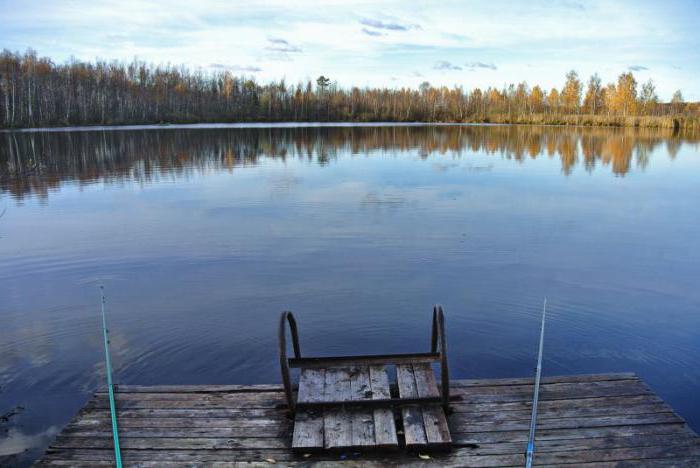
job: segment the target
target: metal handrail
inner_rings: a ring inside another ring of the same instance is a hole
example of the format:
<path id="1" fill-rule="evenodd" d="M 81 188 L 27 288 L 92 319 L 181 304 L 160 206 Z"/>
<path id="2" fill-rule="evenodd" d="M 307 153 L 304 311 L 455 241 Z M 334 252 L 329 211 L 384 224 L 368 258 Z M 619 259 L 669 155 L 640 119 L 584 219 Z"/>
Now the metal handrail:
<path id="1" fill-rule="evenodd" d="M 295 403 L 290 376 L 289 365 L 287 357 L 286 324 L 288 323 L 290 329 L 295 358 L 301 358 L 301 353 L 299 343 L 297 326 L 296 321 L 291 311 L 284 311 L 280 317 L 278 332 L 279 354 L 282 378 L 289 411 L 293 414 L 295 410 Z"/>
<path id="2" fill-rule="evenodd" d="M 436 353 L 439 347 L 441 375 L 441 389 L 443 409 L 447 414 L 449 411 L 449 401 L 450 397 L 449 380 L 449 372 L 447 358 L 447 349 L 444 322 L 445 322 L 443 310 L 441 305 L 437 304 L 433 308 L 433 314 L 431 340 L 431 352 Z"/>

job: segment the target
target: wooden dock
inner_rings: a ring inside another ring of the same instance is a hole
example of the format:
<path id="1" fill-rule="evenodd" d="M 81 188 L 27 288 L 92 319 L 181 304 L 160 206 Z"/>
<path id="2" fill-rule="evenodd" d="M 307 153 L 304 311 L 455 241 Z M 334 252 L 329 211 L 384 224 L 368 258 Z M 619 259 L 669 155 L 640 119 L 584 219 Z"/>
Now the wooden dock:
<path id="1" fill-rule="evenodd" d="M 305 466 L 317 463 L 326 466 L 338 464 L 360 466 L 523 466 L 530 417 L 533 379 L 456 380 L 451 382 L 452 412 L 448 417 L 453 449 L 446 453 L 414 453 L 401 449 L 390 452 L 366 452 L 350 450 L 346 452 L 296 453 L 291 450 L 293 423 L 287 416 L 285 395 L 281 385 L 119 386 L 116 395 L 124 466 L 164 467 L 197 466 Z M 677 414 L 634 374 L 603 374 L 543 378 L 540 394 L 535 457 L 535 465 L 618 466 L 700 466 L 700 439 Z M 37 466 L 112 466 L 114 461 L 107 394 L 98 392 L 55 439 Z"/>

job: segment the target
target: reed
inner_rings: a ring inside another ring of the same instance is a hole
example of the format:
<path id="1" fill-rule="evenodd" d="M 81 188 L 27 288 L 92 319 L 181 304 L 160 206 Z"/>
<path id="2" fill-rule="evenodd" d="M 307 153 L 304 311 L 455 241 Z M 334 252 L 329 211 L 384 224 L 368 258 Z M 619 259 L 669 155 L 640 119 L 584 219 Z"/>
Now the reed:
<path id="1" fill-rule="evenodd" d="M 654 128 L 686 130 L 700 130 L 700 117 L 680 115 L 674 116 L 630 116 L 608 115 L 577 114 L 573 115 L 543 114 L 525 114 L 521 115 L 505 114 L 491 114 L 472 120 L 472 122 L 487 123 L 510 124 L 560 125 L 609 127 L 625 127 Z"/>

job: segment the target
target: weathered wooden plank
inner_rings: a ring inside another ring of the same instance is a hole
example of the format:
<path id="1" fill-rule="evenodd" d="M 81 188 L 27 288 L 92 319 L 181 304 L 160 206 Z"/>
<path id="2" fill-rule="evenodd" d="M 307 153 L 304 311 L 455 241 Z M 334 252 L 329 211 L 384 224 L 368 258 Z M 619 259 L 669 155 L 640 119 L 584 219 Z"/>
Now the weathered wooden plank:
<path id="1" fill-rule="evenodd" d="M 389 380 L 385 365 L 375 365 L 370 367 L 369 365 L 371 385 L 374 399 L 386 399 L 391 398 Z"/>
<path id="2" fill-rule="evenodd" d="M 624 380 L 640 380 L 638 376 L 634 373 L 607 373 L 605 374 L 584 374 L 580 375 L 546 376 L 541 377 L 541 384 L 560 383 L 570 383 L 591 382 Z M 478 379 L 456 379 L 450 381 L 450 388 L 482 386 L 504 386 L 528 384 L 532 385 L 534 381 L 534 377 L 524 377 L 520 378 L 500 378 Z"/>
<path id="3" fill-rule="evenodd" d="M 554 429 L 615 426 L 641 424 L 657 424 L 683 422 L 673 413 L 651 413 L 646 414 L 568 418 L 553 418 L 538 420 L 538 429 Z M 449 423 L 453 434 L 459 432 L 487 432 L 521 430 L 529 430 L 529 420 L 505 420 L 482 422 L 472 422 L 468 416 L 457 413 L 450 415 Z"/>
<path id="4" fill-rule="evenodd" d="M 565 400 L 552 400 L 538 403 L 538 419 L 541 414 L 556 414 L 567 411 L 571 413 L 577 411 L 594 413 L 601 408 L 607 415 L 611 409 L 619 409 L 624 412 L 637 407 L 657 405 L 670 409 L 662 400 L 655 395 L 639 395 L 641 396 L 588 398 Z M 457 400 L 450 403 L 453 412 L 469 414 L 486 414 L 490 412 L 496 412 L 502 414 L 513 414 L 524 413 L 531 414 L 531 401 L 468 404 Z"/>
<path id="5" fill-rule="evenodd" d="M 286 440 L 278 438 L 247 437 L 229 438 L 196 437 L 186 438 L 145 438 L 133 437 L 120 440 L 121 447 L 125 450 L 133 449 L 170 450 L 188 449 L 209 450 L 240 448 L 251 449 L 288 448 L 289 444 Z M 85 448 L 108 449 L 113 447 L 112 437 L 76 437 L 60 435 L 50 444 L 51 448 Z"/>
<path id="6" fill-rule="evenodd" d="M 127 385 L 117 384 L 115 389 L 117 393 L 250 393 L 273 392 L 284 392 L 283 386 L 279 384 L 263 384 L 241 385 L 210 385 L 206 384 L 202 385 Z M 96 391 L 104 393 L 108 392 L 106 386 L 102 386 Z"/>
<path id="7" fill-rule="evenodd" d="M 324 410 L 323 418 L 324 422 L 324 447 L 327 449 L 338 449 L 352 446 L 352 422 L 350 414 L 343 407 L 336 409 L 328 409 Z M 351 390 L 350 374 L 348 368 L 327 368 L 325 378 L 325 387 L 324 400 L 331 401 L 350 400 Z"/>
<path id="8" fill-rule="evenodd" d="M 422 408 L 424 426 L 427 442 L 429 446 L 434 447 L 442 446 L 446 447 L 451 444 L 450 432 L 444 412 L 443 408 L 439 405 L 423 405 Z M 429 364 L 413 364 L 413 370 L 417 391 L 419 397 L 435 397 L 440 395 L 437 386 L 433 370 Z"/>
<path id="9" fill-rule="evenodd" d="M 285 412 L 281 410 L 266 409 L 222 408 L 213 407 L 209 409 L 201 408 L 194 409 L 182 408 L 160 408 L 156 409 L 152 408 L 147 408 L 128 410 L 122 410 L 117 408 L 119 419 L 135 417 L 151 417 L 155 418 L 164 417 L 204 417 L 215 418 L 219 417 L 228 418 L 256 418 L 279 419 L 285 417 Z M 90 414 L 108 414 L 108 408 L 92 408 Z"/>
<path id="10" fill-rule="evenodd" d="M 350 410 L 352 429 L 352 434 L 351 438 L 353 447 L 367 447 L 375 445 L 375 433 L 373 409 L 358 409 Z M 350 398 L 355 401 L 368 400 L 372 400 L 372 394 L 369 369 L 366 365 L 350 369 L 350 377 L 351 385 Z"/>
<path id="11" fill-rule="evenodd" d="M 186 429 L 209 428 L 249 428 L 253 430 L 276 428 L 291 430 L 293 424 L 288 418 L 282 417 L 273 419 L 263 418 L 227 418 L 223 417 L 211 418 L 189 417 L 163 418 L 140 417 L 136 418 L 119 418 L 119 428 L 145 428 L 181 428 Z M 111 430 L 111 420 L 107 418 L 95 419 L 81 419 L 70 423 L 65 428 L 77 431 L 106 428 Z"/>
<path id="12" fill-rule="evenodd" d="M 263 427 L 256 426 L 238 427 L 145 427 L 129 427 L 119 426 L 119 437 L 160 438 L 168 437 L 173 438 L 193 438 L 201 437 L 222 438 L 243 437 L 250 438 L 255 437 L 268 438 L 272 437 L 286 439 L 289 435 L 292 425 L 279 425 Z M 72 437 L 111 437 L 111 428 L 102 426 L 98 428 L 88 428 L 77 426 L 64 428 L 61 434 Z"/>
<path id="13" fill-rule="evenodd" d="M 297 401 L 301 402 L 318 401 L 323 401 L 324 397 L 323 396 L 325 385 L 325 369 L 305 369 L 301 371 L 299 383 Z"/>
<path id="14" fill-rule="evenodd" d="M 420 406 L 406 406 L 401 408 L 401 412 L 406 446 L 408 448 L 419 448 L 427 446 L 428 441 L 424 426 L 423 415 Z M 412 364 L 396 366 L 397 372 L 397 381 L 399 389 L 399 393 L 402 398 L 414 398 L 418 397 L 418 393 Z"/>
<path id="15" fill-rule="evenodd" d="M 223 417 L 207 418 L 194 417 L 189 418 L 184 415 L 180 417 L 170 418 L 165 417 L 153 418 L 146 417 L 128 418 L 123 418 L 119 417 L 119 427 L 149 428 L 150 427 L 177 427 L 190 428 L 203 427 L 250 427 L 254 428 L 259 427 L 292 427 L 292 422 L 285 417 L 275 418 L 249 418 L 241 417 L 227 418 Z M 102 426 L 106 426 L 111 427 L 111 420 L 107 419 L 95 419 L 89 418 L 71 422 L 67 427 L 82 427 L 86 428 Z"/>
<path id="16" fill-rule="evenodd" d="M 637 414 L 662 413 L 667 413 L 672 411 L 668 406 L 662 403 L 649 404 L 619 407 L 605 406 L 599 408 L 593 407 L 576 408 L 575 406 L 543 411 L 542 416 L 538 410 L 538 420 L 572 418 L 598 416 L 619 416 Z M 474 422 L 484 422 L 506 420 L 529 420 L 530 414 L 528 410 L 516 411 L 507 411 L 499 412 L 495 411 L 479 412 L 474 412 L 475 408 L 468 412 L 458 411 L 462 408 L 453 408 L 454 413 L 458 413 L 462 417 L 467 417 Z"/>
<path id="17" fill-rule="evenodd" d="M 304 450 L 319 449 L 324 446 L 324 420 L 322 412 L 313 410 L 300 410 L 295 414 L 295 418 L 292 442 L 292 448 L 296 450 Z M 298 401 L 321 401 L 324 399 L 325 385 L 325 369 L 303 369 L 300 376 L 298 395 Z"/>
<path id="18" fill-rule="evenodd" d="M 314 410 L 308 410 L 296 413 L 295 417 L 292 440 L 292 448 L 295 450 L 314 450 L 324 448 L 324 419 L 322 413 Z"/>
<path id="19" fill-rule="evenodd" d="M 638 395 L 651 393 L 650 389 L 641 380 L 618 380 L 614 381 L 567 383 L 556 383 L 544 384 L 540 385 L 540 391 L 550 394 L 553 398 L 577 398 L 573 395 L 584 395 L 589 398 L 593 397 L 616 396 L 616 392 L 637 392 Z M 451 393 L 462 396 L 491 395 L 526 395 L 532 391 L 533 385 L 529 383 L 517 385 L 497 386 L 451 387 Z"/>
<path id="20" fill-rule="evenodd" d="M 247 406 L 245 401 L 235 401 L 234 399 L 205 397 L 200 398 L 169 400 L 155 400 L 151 399 L 137 400 L 117 400 L 119 410 L 142 409 L 157 409 L 161 408 L 174 409 L 180 408 L 184 409 L 213 408 L 222 408 L 269 409 L 275 409 L 286 403 L 276 399 L 251 401 Z M 107 398 L 97 397 L 87 403 L 86 408 L 106 409 L 110 406 Z"/>
<path id="21" fill-rule="evenodd" d="M 389 408 L 379 408 L 373 410 L 375 437 L 375 443 L 377 447 L 388 448 L 398 448 L 398 441 L 393 411 Z M 388 374 L 385 366 L 369 366 L 370 383 L 373 399 L 386 399 L 391 397 L 390 391 Z"/>
<path id="22" fill-rule="evenodd" d="M 562 400 L 573 399 L 603 397 L 649 395 L 653 394 L 647 387 L 636 381 L 618 381 L 610 382 L 571 384 L 552 384 L 540 387 L 540 401 Z M 527 384 L 522 386 L 482 387 L 468 388 L 457 388 L 451 391 L 451 395 L 459 397 L 462 403 L 496 403 L 525 401 L 532 398 L 532 386 Z"/>
<path id="23" fill-rule="evenodd" d="M 629 460 L 603 463 L 599 462 L 577 464 L 578 466 L 587 467 L 616 468 L 655 468 L 659 467 L 690 468 L 692 467 L 697 468 L 700 464 L 698 457 L 675 457 L 673 458 L 649 458 L 642 460 Z"/>
<path id="24" fill-rule="evenodd" d="M 697 441 L 689 445 L 681 445 L 646 447 L 631 447 L 593 450 L 575 451 L 549 452 L 537 452 L 535 455 L 534 463 L 539 465 L 554 464 L 598 462 L 603 462 L 629 460 L 642 460 L 648 458 L 672 458 L 694 456 L 700 457 L 700 445 Z"/>
<path id="25" fill-rule="evenodd" d="M 129 449 L 122 451 L 122 457 L 126 464 L 147 461 L 165 461 L 199 463 L 208 463 L 222 461 L 239 462 L 254 461 L 263 461 L 267 459 L 273 459 L 279 462 L 290 462 L 294 460 L 300 460 L 311 461 L 329 459 L 338 459 L 337 454 L 314 453 L 309 458 L 288 449 L 225 449 L 211 450 L 181 449 L 169 451 L 165 450 L 147 450 Z M 49 449 L 43 459 L 49 460 L 84 461 L 109 461 L 113 463 L 114 453 L 112 449 Z"/>
<path id="26" fill-rule="evenodd" d="M 396 364 L 403 364 L 416 362 L 427 363 L 439 361 L 440 357 L 439 353 L 412 353 L 410 354 L 393 354 L 375 355 L 353 356 L 321 357 L 299 358 L 293 358 L 289 359 L 289 366 L 295 368 L 333 368 L 377 365 Z"/>
<path id="27" fill-rule="evenodd" d="M 686 423 L 671 423 L 667 424 L 631 425 L 587 428 L 568 428 L 537 430 L 537 440 L 555 440 L 623 436 L 645 434 L 670 434 L 674 433 L 681 434 L 688 430 Z M 527 441 L 528 437 L 528 430 L 520 430 L 516 431 L 496 431 L 451 433 L 454 445 L 459 445 Z"/>
<path id="28" fill-rule="evenodd" d="M 586 463 L 635 462 L 649 458 L 662 460 L 684 458 L 697 460 L 700 455 L 700 447 L 696 444 L 684 446 L 662 446 L 619 448 L 596 450 L 549 452 L 540 452 L 535 461 L 537 465 L 553 465 Z M 392 457 L 382 456 L 362 456 L 353 461 L 341 463 L 345 466 L 467 466 L 482 467 L 505 466 L 521 466 L 524 459 L 523 454 L 476 455 L 469 449 L 457 449 L 450 453 L 443 455 L 433 455 L 431 460 L 426 461 L 414 456 L 404 455 L 397 455 Z M 303 461 L 288 460 L 284 462 L 285 465 L 308 464 L 309 460 Z M 215 463 L 220 454 L 213 453 L 211 458 L 207 457 L 206 461 L 198 463 Z M 164 459 L 161 466 L 168 466 L 169 460 Z M 253 462 L 264 462 L 264 459 L 253 458 Z M 323 466 L 333 466 L 325 462 Z M 221 463 L 233 463 L 230 461 Z"/>
<path id="29" fill-rule="evenodd" d="M 536 453 L 568 451 L 578 451 L 589 450 L 659 446 L 691 445 L 698 438 L 688 434 L 677 434 L 650 434 L 631 436 L 618 436 L 591 438 L 563 439 L 536 441 Z M 507 441 L 494 443 L 482 443 L 471 450 L 474 455 L 523 454 L 527 441 Z"/>
<path id="30" fill-rule="evenodd" d="M 669 446 L 626 447 L 588 450 L 566 450 L 554 452 L 542 452 L 537 464 L 554 465 L 568 463 L 608 463 L 619 461 L 638 462 L 645 459 L 659 460 L 676 459 L 694 460 L 696 466 L 700 456 L 697 443 Z M 308 459 L 291 456 L 291 452 L 282 450 L 266 450 L 262 451 L 221 449 L 223 450 L 180 450 L 169 452 L 157 450 L 124 450 L 123 455 L 126 463 L 136 463 L 144 461 L 160 461 L 164 464 L 171 462 L 207 463 L 244 461 L 262 461 L 268 458 L 287 465 L 337 459 L 326 454 L 314 455 Z M 389 457 L 379 454 L 365 454 L 355 459 L 354 463 L 363 466 L 422 466 L 426 465 L 443 466 L 522 466 L 523 457 L 522 453 L 504 453 L 492 455 L 480 455 L 470 448 L 455 448 L 451 453 L 433 456 L 428 462 L 406 454 L 396 454 Z M 48 460 L 102 460 L 109 461 L 114 455 L 107 450 L 90 450 L 81 449 L 54 453 L 46 455 Z M 351 460 L 343 466 L 354 466 Z"/>
<path id="31" fill-rule="evenodd" d="M 254 405 L 258 402 L 273 402 L 276 404 L 286 404 L 286 399 L 285 394 L 281 392 L 262 392 L 258 393 L 242 392 L 222 393 L 218 392 L 184 393 L 152 393 L 141 392 L 137 393 L 115 393 L 115 401 L 138 401 L 155 400 L 164 401 L 169 400 L 194 401 L 201 400 L 205 401 L 224 402 L 230 401 L 248 405 Z M 95 393 L 94 398 L 100 400 L 109 398 L 107 393 Z"/>

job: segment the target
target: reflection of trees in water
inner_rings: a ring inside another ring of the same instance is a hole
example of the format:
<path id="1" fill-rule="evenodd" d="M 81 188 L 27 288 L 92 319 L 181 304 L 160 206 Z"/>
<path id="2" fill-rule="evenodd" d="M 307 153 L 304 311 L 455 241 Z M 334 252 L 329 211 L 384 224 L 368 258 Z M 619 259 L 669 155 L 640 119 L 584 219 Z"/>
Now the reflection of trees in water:
<path id="1" fill-rule="evenodd" d="M 146 184 L 162 177 L 188 177 L 194 174 L 233 169 L 238 166 L 255 165 L 259 158 L 289 159 L 303 159 L 325 165 L 345 154 L 366 154 L 372 151 L 400 152 L 415 151 L 423 158 L 452 151 L 458 156 L 471 152 L 492 154 L 519 161 L 542 156 L 559 157 L 563 174 L 569 174 L 579 163 L 589 172 L 598 165 L 609 166 L 615 175 L 624 175 L 632 168 L 634 158 L 639 167 L 646 168 L 652 151 L 662 144 L 670 157 L 675 157 L 682 143 L 688 142 L 696 144 L 700 139 L 695 136 L 681 136 L 669 131 L 646 129 L 567 128 L 526 126 L 438 126 L 428 127 L 388 127 L 186 129 L 119 131 L 3 133 L 0 137 L 0 190 L 19 198 L 29 193 L 43 197 L 66 180 L 81 183 L 133 181 Z"/>

